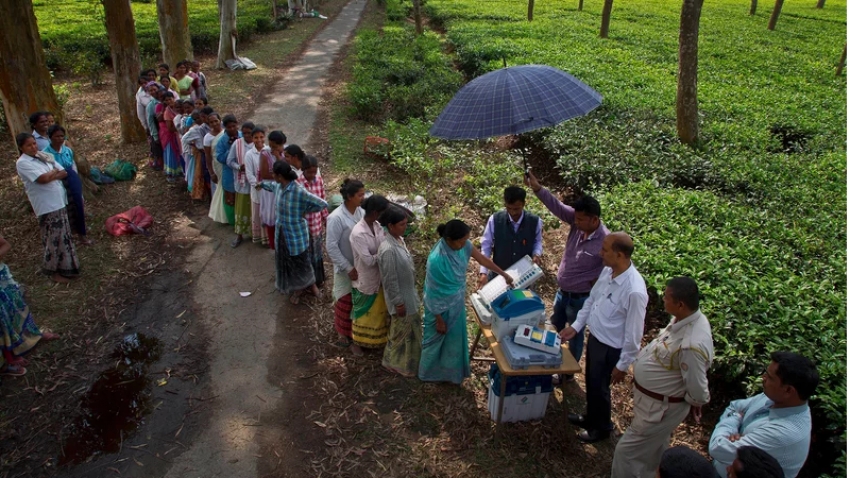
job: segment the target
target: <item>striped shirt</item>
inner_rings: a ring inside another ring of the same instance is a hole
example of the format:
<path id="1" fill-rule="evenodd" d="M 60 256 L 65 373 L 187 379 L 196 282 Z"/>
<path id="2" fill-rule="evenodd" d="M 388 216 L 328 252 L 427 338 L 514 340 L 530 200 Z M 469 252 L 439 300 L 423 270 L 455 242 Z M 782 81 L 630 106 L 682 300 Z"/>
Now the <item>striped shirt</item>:
<path id="1" fill-rule="evenodd" d="M 773 402 L 763 393 L 746 399 L 732 401 L 724 412 L 711 437 L 709 444 L 709 453 L 714 460 L 715 469 L 723 477 L 726 473 L 726 469 L 735 459 L 739 448 L 750 445 L 761 449 L 777 459 L 783 470 L 786 478 L 793 478 L 797 475 L 805 462 L 809 451 L 811 431 L 811 416 L 808 404 L 801 405 L 796 407 L 772 408 Z M 737 441 L 731 442 L 728 437 L 737 434 L 741 436 Z"/>
<path id="2" fill-rule="evenodd" d="M 309 233 L 311 237 L 317 237 L 322 235 L 324 223 L 329 214 L 327 208 L 319 212 L 308 213 L 305 217 L 308 223 Z M 324 200 L 327 200 L 324 184 L 321 175 L 317 173 L 315 177 L 312 181 L 307 181 L 303 174 L 298 177 L 297 182 L 302 185 L 304 189 Z"/>
<path id="3" fill-rule="evenodd" d="M 296 256 L 307 250 L 309 239 L 309 234 L 307 222 L 304 217 L 305 213 L 319 212 L 327 208 L 327 202 L 304 189 L 301 185 L 294 181 L 285 186 L 278 183 L 266 180 L 261 183 L 262 188 L 275 193 L 276 217 L 276 223 L 278 230 L 278 234 L 283 233 L 287 248 L 291 256 Z"/>

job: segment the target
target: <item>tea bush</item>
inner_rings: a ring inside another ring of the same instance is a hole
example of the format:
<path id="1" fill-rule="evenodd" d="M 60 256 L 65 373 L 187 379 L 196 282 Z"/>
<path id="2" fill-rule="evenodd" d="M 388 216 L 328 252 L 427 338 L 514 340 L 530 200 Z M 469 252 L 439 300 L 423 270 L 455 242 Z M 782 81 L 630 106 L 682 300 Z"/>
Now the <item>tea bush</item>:
<path id="1" fill-rule="evenodd" d="M 33 7 L 50 69 L 74 70 L 75 58 L 85 57 L 87 61 L 101 65 L 111 63 L 111 54 L 104 24 L 103 10 L 99 1 L 87 0 L 33 0 Z M 189 0 L 188 8 L 190 37 L 195 51 L 210 52 L 217 51 L 219 39 L 219 16 L 216 2 Z M 134 2 L 132 6 L 141 58 L 161 58 L 161 46 L 158 28 L 156 6 L 155 2 Z M 241 41 L 248 41 L 253 34 L 266 32 L 274 28 L 270 18 L 270 8 L 267 1 L 260 0 L 238 0 L 237 27 Z"/>
<path id="2" fill-rule="evenodd" d="M 442 54 L 442 44 L 440 38 L 431 31 L 417 37 L 412 26 L 399 22 L 385 25 L 382 32 L 370 30 L 359 33 L 355 40 L 355 46 L 357 63 L 354 68 L 353 79 L 348 86 L 348 93 L 352 103 L 355 115 L 361 119 L 378 123 L 387 118 L 399 121 L 409 118 L 424 118 L 428 107 L 445 104 L 461 84 L 461 75 L 454 70 L 449 59 Z M 387 2 L 387 11 L 399 2 L 391 0 Z"/>

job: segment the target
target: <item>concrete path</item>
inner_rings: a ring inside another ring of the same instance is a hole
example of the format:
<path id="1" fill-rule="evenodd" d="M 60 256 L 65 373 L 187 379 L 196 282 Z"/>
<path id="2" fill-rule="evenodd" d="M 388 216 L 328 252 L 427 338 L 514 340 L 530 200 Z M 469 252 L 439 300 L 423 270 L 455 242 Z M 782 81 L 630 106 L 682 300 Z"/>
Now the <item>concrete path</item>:
<path id="1" fill-rule="evenodd" d="M 193 249 L 187 267 L 194 278 L 190 294 L 198 308 L 210 341 L 209 347 L 212 406 L 212 416 L 207 427 L 180 457 L 165 476 L 169 478 L 198 477 L 256 477 L 261 445 L 259 439 L 263 417 L 271 417 L 275 411 L 288 408 L 281 402 L 288 396 L 290 383 L 272 378 L 269 373 L 269 356 L 281 354 L 273 348 L 285 346 L 274 338 L 286 330 L 280 320 L 286 299 L 274 290 L 274 254 L 248 241 L 235 250 L 228 245 L 233 236 L 231 228 L 202 220 L 197 224 L 207 243 Z M 366 0 L 352 0 L 342 11 L 314 40 L 301 59 L 281 76 L 268 95 L 266 101 L 249 119 L 268 128 L 284 130 L 290 143 L 309 144 L 323 85 L 338 52 L 350 37 L 366 4 Z M 241 297 L 239 292 L 251 292 L 249 297 Z M 286 446 L 279 451 L 287 454 Z"/>
<path id="2" fill-rule="evenodd" d="M 279 129 L 285 133 L 290 144 L 309 145 L 312 126 L 315 121 L 325 79 L 340 49 L 346 42 L 357 23 L 366 4 L 366 0 L 353 0 L 340 13 L 331 24 L 318 34 L 304 53 L 303 58 L 286 72 L 285 77 L 278 81 L 264 103 L 257 108 L 252 116 L 252 121 L 256 124 L 266 126 L 268 131 Z M 306 19 L 302 21 L 318 21 L 313 19 Z"/>

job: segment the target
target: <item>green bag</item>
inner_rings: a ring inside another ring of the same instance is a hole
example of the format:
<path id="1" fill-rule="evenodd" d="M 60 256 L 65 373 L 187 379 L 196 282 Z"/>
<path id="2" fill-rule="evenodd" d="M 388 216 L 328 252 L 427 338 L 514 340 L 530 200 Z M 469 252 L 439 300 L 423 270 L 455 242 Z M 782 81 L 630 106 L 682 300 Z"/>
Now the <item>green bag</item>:
<path id="1" fill-rule="evenodd" d="M 137 167 L 131 163 L 118 159 L 117 158 L 114 162 L 104 168 L 103 172 L 118 181 L 126 181 L 133 180 L 137 171 Z"/>

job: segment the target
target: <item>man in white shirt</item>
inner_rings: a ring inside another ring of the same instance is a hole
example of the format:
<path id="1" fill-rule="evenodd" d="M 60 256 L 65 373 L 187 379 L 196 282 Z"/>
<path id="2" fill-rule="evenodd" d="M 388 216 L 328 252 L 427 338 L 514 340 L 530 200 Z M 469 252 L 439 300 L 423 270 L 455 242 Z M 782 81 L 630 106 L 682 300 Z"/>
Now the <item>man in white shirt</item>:
<path id="1" fill-rule="evenodd" d="M 136 110 L 139 121 L 144 128 L 147 134 L 149 135 L 149 127 L 147 117 L 147 106 L 152 98 L 144 86 L 148 83 L 147 77 L 141 74 L 138 80 L 139 88 L 136 93 L 135 97 L 136 99 Z"/>
<path id="2" fill-rule="evenodd" d="M 585 443 L 594 443 L 608 438 L 612 429 L 610 386 L 622 381 L 637 356 L 643 332 L 648 297 L 644 280 L 631 261 L 634 245 L 631 237 L 622 231 L 605 236 L 600 253 L 604 267 L 574 323 L 560 331 L 561 341 L 568 341 L 576 335 L 576 331 L 587 325 L 590 331 L 586 355 L 586 391 L 587 415 L 569 414 L 569 422 L 586 429 L 578 434 L 578 439 Z"/>

